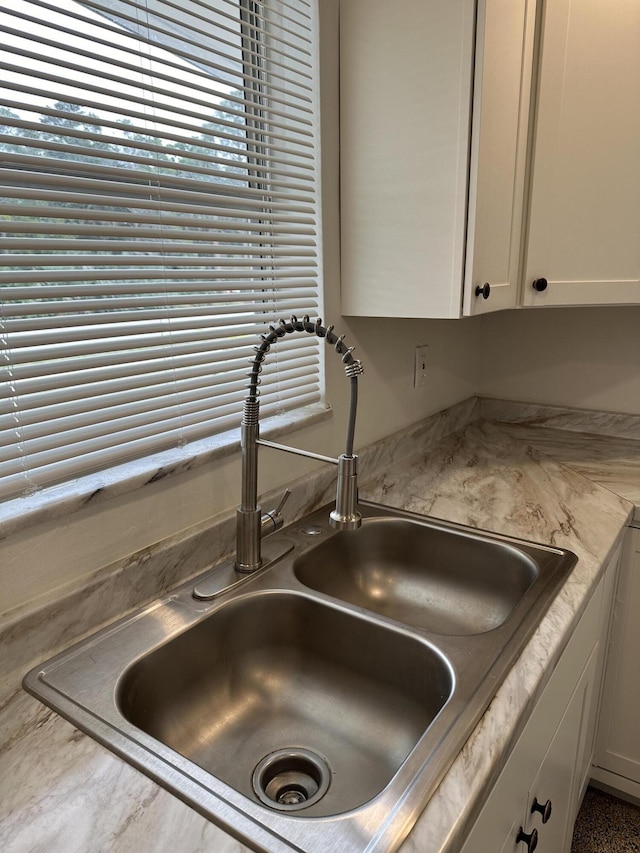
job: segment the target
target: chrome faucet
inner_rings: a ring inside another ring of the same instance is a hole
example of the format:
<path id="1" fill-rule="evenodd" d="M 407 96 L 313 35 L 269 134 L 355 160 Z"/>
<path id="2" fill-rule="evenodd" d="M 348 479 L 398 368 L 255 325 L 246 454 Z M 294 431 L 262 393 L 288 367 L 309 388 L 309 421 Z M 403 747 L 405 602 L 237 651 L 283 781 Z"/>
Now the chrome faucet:
<path id="1" fill-rule="evenodd" d="M 357 377 L 364 372 L 360 360 L 352 358 L 354 348 L 343 345 L 344 336 L 337 337 L 333 332 L 333 326 L 323 327 L 320 318 L 312 322 L 306 314 L 301 322 L 293 315 L 289 321 L 280 320 L 278 325 L 269 327 L 269 333 L 261 336 L 262 344 L 254 348 L 256 353 L 251 362 L 249 393 L 245 401 L 241 426 L 242 470 L 242 488 L 241 503 L 236 512 L 236 572 L 250 573 L 262 568 L 261 539 L 283 526 L 282 508 L 289 495 L 287 490 L 277 509 L 263 515 L 257 498 L 258 460 L 258 445 L 264 446 L 338 465 L 336 504 L 328 520 L 334 528 L 344 530 L 356 529 L 361 523 L 361 516 L 357 509 L 357 456 L 353 454 L 353 448 L 357 402 Z M 263 362 L 272 345 L 285 335 L 293 332 L 307 332 L 325 339 L 342 357 L 346 375 L 350 380 L 351 396 L 345 453 L 337 459 L 264 440 L 259 438 L 259 385 Z"/>

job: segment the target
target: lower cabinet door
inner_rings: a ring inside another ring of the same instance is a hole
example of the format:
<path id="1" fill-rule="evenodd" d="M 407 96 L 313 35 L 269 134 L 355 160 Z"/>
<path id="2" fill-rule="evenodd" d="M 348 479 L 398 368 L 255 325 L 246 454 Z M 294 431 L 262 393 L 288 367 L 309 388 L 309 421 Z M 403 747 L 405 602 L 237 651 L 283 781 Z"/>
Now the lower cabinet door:
<path id="1" fill-rule="evenodd" d="M 601 583 L 584 613 L 540 698 L 468 835 L 460 853 L 525 853 L 535 848 L 540 853 L 568 853 L 579 802 L 578 792 L 581 788 L 591 754 L 593 704 L 591 700 L 598 676 L 598 642 L 603 583 Z"/>
<path id="2" fill-rule="evenodd" d="M 520 853 L 523 849 L 523 845 L 518 840 L 522 825 L 521 821 L 514 822 L 505 839 L 502 847 L 496 847 L 497 853 Z M 487 847 L 487 850 L 492 849 Z M 482 850 L 485 848 L 478 848 Z"/>
<path id="3" fill-rule="evenodd" d="M 523 801 L 521 796 L 519 803 L 515 804 L 507 802 L 502 804 L 502 809 L 496 798 L 492 796 L 489 806 L 481 813 L 481 817 L 474 827 L 472 833 L 460 853 L 523 853 L 527 848 L 517 840 L 523 823 L 523 816 L 522 811 Z M 510 821 L 506 816 L 510 811 L 512 815 L 520 812 L 515 819 Z"/>
<path id="4" fill-rule="evenodd" d="M 579 757 L 582 752 L 583 741 L 590 729 L 587 718 L 591 704 L 591 694 L 597 661 L 597 650 L 594 649 L 544 758 L 529 793 L 526 833 L 538 830 L 538 843 L 537 850 L 546 853 L 563 853 L 570 850 L 574 823 L 576 815 L 575 787 L 581 784 L 582 778 L 581 768 L 577 766 Z"/>
<path id="5" fill-rule="evenodd" d="M 593 775 L 596 780 L 633 797 L 640 797 L 640 667 L 638 661 L 640 643 L 640 530 L 630 529 L 627 535 L 616 598 L 605 678 L 596 760 Z"/>

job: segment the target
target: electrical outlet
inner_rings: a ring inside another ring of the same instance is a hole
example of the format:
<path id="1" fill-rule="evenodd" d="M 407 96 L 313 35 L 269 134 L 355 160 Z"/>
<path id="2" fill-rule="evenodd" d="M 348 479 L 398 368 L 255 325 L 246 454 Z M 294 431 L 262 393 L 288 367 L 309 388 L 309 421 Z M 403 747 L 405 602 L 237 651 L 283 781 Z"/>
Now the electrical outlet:
<path id="1" fill-rule="evenodd" d="M 428 360 L 428 345 L 418 345 L 415 349 L 414 376 L 414 387 L 416 388 L 424 386 L 427 382 Z"/>

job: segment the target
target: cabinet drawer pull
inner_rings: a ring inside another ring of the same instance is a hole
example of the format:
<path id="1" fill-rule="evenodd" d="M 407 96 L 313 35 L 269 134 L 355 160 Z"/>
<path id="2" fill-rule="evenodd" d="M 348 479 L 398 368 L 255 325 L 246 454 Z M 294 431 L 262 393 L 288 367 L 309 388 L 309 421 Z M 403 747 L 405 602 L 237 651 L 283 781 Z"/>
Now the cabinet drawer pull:
<path id="1" fill-rule="evenodd" d="M 483 286 L 477 285 L 475 289 L 475 293 L 476 297 L 481 295 L 485 300 L 489 298 L 491 289 L 490 285 L 487 281 Z"/>
<path id="2" fill-rule="evenodd" d="M 537 292 L 541 292 L 545 291 L 548 285 L 548 280 L 545 278 L 540 278 L 534 280 L 532 284 L 533 289 L 537 291 Z"/>
<path id="3" fill-rule="evenodd" d="M 527 845 L 527 850 L 531 853 L 536 849 L 538 842 L 538 831 L 534 828 L 531 833 L 527 834 L 524 831 L 522 827 L 520 827 L 516 839 L 516 843 L 523 842 Z"/>
<path id="4" fill-rule="evenodd" d="M 531 808 L 531 813 L 539 812 L 542 816 L 542 823 L 545 824 L 549 821 L 552 813 L 552 803 L 549 799 L 543 804 L 538 802 L 537 798 L 534 798 Z"/>

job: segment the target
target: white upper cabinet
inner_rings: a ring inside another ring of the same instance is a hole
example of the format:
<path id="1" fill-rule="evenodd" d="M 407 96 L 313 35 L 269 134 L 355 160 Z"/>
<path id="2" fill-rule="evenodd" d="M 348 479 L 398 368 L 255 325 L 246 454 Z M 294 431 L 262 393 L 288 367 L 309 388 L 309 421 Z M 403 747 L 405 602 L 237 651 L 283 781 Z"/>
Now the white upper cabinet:
<path id="1" fill-rule="evenodd" d="M 447 318 L 516 306 L 535 11 L 533 0 L 480 0 L 477 4 L 471 0 L 341 0 L 341 150 L 342 310 L 346 315 Z"/>
<path id="2" fill-rule="evenodd" d="M 529 117 L 535 19 L 535 3 L 521 0 L 488 0 L 479 4 L 472 118 L 467 241 L 463 308 L 466 315 L 515 307 L 517 303 L 521 247 L 528 122 Z M 490 298 L 478 297 L 476 289 L 490 284 Z"/>
<path id="3" fill-rule="evenodd" d="M 532 149 L 530 211 L 522 299 L 524 305 L 590 305 L 640 303 L 640 4 L 637 0 L 545 0 L 542 17 L 535 134 Z M 548 283 L 544 290 L 535 291 L 533 282 L 542 279 Z"/>

